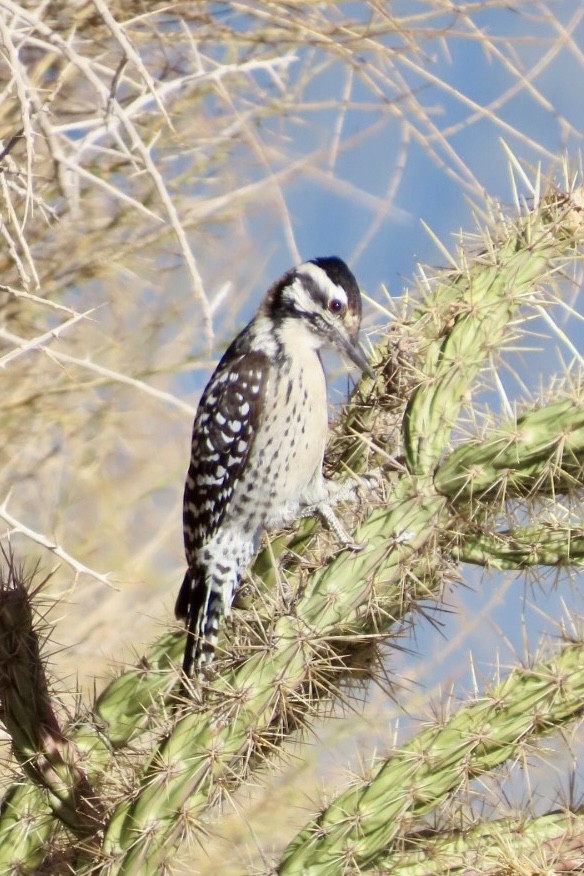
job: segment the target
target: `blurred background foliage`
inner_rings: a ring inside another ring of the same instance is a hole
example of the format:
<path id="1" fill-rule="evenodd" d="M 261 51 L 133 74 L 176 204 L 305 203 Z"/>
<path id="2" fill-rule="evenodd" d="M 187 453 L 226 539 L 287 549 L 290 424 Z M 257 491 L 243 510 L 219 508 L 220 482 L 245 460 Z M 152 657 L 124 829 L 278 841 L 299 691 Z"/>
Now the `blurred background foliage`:
<path id="1" fill-rule="evenodd" d="M 153 2 L 0 0 L 0 413 L 0 538 L 21 558 L 54 572 L 43 592 L 44 609 L 55 628 L 47 651 L 66 708 L 73 709 L 74 691 L 100 688 L 113 666 L 126 666 L 169 622 L 183 567 L 181 505 L 192 418 L 199 392 L 226 343 L 248 317 L 270 281 L 296 261 L 336 253 L 349 262 L 367 294 L 365 326 L 374 344 L 391 315 L 401 311 L 416 272 L 423 291 L 425 273 L 417 264 L 448 264 L 447 251 L 461 228 L 476 235 L 465 242 L 477 250 L 486 245 L 484 224 L 499 221 L 495 200 L 508 212 L 537 197 L 540 177 L 566 185 L 579 170 L 578 151 L 584 130 L 584 10 L 580 2 L 437 2 Z M 283 846 L 319 800 L 319 782 L 330 790 L 376 750 L 406 736 L 435 701 L 461 696 L 499 669 L 534 654 L 580 615 L 579 577 L 565 569 L 486 578 L 467 565 L 463 587 L 447 591 L 442 612 L 421 618 L 387 660 L 387 672 L 343 718 L 319 726 L 311 746 L 257 789 L 242 789 L 206 846 L 210 870 L 219 854 L 231 873 Z M 533 306 L 506 347 L 495 351 L 459 430 L 460 438 L 479 433 L 489 419 L 580 379 L 582 334 L 578 284 L 571 276 L 555 306 Z M 507 798 L 510 811 L 528 791 L 536 812 L 541 798 L 581 791 L 574 747 L 558 745 L 554 757 L 532 767 L 530 784 L 514 775 L 484 793 L 493 808 Z M 332 381 L 333 402 L 343 400 L 346 380 Z M 207 857 L 199 850 L 195 872 L 204 871 Z"/>

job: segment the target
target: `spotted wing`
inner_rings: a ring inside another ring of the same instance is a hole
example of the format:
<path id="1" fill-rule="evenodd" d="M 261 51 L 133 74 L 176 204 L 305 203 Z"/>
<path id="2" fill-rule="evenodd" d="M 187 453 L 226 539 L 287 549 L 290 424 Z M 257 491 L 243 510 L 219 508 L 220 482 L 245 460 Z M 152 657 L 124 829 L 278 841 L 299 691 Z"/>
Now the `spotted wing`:
<path id="1" fill-rule="evenodd" d="M 220 527 L 233 496 L 234 490 L 244 470 L 261 422 L 268 376 L 269 360 L 264 353 L 255 350 L 233 356 L 228 350 L 209 382 L 200 401 L 193 427 L 191 460 L 185 487 L 183 510 L 183 523 L 186 554 L 189 568 L 175 607 L 175 613 L 178 618 L 186 618 L 192 613 L 197 601 L 197 554 L 200 548 L 211 539 Z"/>

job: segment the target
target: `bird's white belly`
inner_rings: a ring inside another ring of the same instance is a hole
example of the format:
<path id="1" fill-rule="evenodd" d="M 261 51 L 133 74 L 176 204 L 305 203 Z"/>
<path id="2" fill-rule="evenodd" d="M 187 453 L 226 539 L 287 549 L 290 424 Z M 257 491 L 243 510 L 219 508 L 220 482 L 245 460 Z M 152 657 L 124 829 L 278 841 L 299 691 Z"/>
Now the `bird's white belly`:
<path id="1" fill-rule="evenodd" d="M 284 525 L 296 517 L 309 486 L 322 478 L 322 465 L 328 425 L 326 385 L 321 363 L 315 352 L 310 350 L 306 355 L 296 357 L 288 370 L 273 367 L 270 376 L 264 413 L 249 456 L 245 473 L 238 483 L 231 502 L 228 517 L 239 519 L 243 510 L 251 514 L 257 527 Z"/>

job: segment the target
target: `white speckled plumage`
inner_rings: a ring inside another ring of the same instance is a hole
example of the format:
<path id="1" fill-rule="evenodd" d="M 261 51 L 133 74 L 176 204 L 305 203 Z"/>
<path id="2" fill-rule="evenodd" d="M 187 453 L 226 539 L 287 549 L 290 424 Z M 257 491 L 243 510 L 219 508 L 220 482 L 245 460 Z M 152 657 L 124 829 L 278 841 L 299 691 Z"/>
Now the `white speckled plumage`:
<path id="1" fill-rule="evenodd" d="M 307 262 L 286 273 L 268 291 L 254 318 L 229 346 L 202 395 L 193 428 L 192 453 L 184 495 L 184 534 L 188 569 L 176 603 L 176 616 L 186 621 L 188 635 L 183 668 L 186 675 L 212 659 L 222 616 L 228 614 L 241 574 L 252 559 L 264 530 L 283 527 L 309 511 L 318 511 L 344 543 L 351 544 L 331 508 L 333 492 L 337 492 L 323 478 L 322 465 L 328 426 L 326 380 L 318 352 L 324 346 L 334 347 L 348 355 L 361 368 L 368 367 L 356 345 L 361 315 L 360 293 L 354 277 L 342 260 L 333 257 Z"/>

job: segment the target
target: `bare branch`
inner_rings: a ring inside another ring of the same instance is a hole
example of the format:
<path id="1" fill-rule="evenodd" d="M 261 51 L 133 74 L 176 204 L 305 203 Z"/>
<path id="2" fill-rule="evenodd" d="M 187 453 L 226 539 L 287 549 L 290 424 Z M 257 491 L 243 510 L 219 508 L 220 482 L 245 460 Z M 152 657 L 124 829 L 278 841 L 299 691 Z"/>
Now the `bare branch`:
<path id="1" fill-rule="evenodd" d="M 10 528 L 9 535 L 16 534 L 22 534 L 53 554 L 73 569 L 77 575 L 84 574 L 115 590 L 119 589 L 110 581 L 110 573 L 103 574 L 94 570 L 77 560 L 58 544 L 41 533 L 35 531 L 21 522 L 8 512 L 9 495 L 0 506 L 0 517 Z"/>

